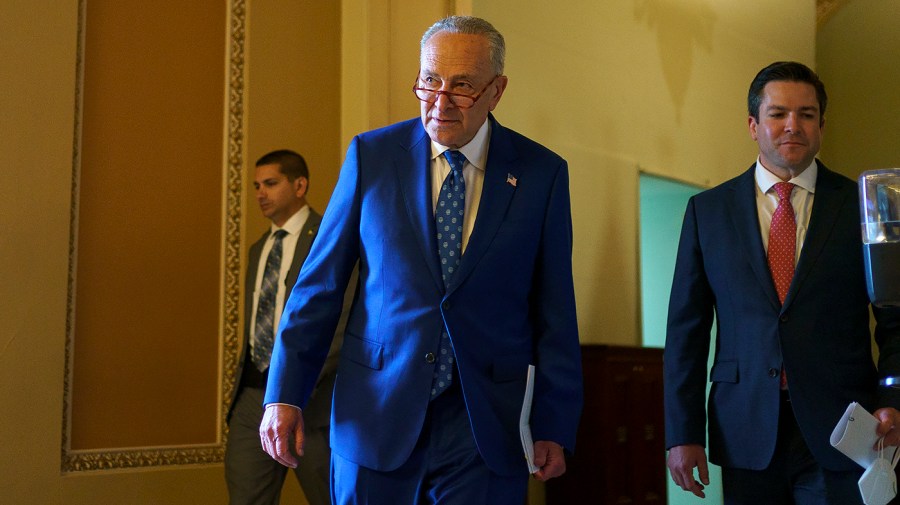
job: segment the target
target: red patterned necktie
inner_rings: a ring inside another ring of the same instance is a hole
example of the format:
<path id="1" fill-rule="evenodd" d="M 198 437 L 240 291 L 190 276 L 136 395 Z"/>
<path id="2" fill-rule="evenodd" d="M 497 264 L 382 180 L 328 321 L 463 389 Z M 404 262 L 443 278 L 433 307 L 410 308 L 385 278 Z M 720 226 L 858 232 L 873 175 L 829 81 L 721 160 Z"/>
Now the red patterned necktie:
<path id="1" fill-rule="evenodd" d="M 786 182 L 779 182 L 773 186 L 779 198 L 779 202 L 773 215 L 770 229 L 767 254 L 769 266 L 780 302 L 783 304 L 793 277 L 796 251 L 796 223 L 795 216 L 790 199 L 794 184 Z M 785 371 L 782 366 L 780 377 L 780 386 L 781 390 L 787 390 L 787 380 Z"/>
<path id="2" fill-rule="evenodd" d="M 790 199 L 795 184 L 785 182 L 775 183 L 774 188 L 780 199 L 772 217 L 768 246 L 768 262 L 779 299 L 783 304 L 793 277 L 796 252 L 796 224 L 794 211 Z"/>

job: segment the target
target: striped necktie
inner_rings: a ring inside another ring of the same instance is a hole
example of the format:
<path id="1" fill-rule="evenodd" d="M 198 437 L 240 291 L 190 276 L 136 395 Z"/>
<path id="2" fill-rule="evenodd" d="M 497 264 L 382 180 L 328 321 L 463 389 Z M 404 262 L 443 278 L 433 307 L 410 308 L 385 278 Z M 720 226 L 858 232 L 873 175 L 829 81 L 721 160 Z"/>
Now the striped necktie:
<path id="1" fill-rule="evenodd" d="M 278 284 L 281 268 L 282 246 L 282 240 L 288 233 L 284 230 L 277 230 L 274 235 L 274 242 L 267 258 L 261 283 L 256 312 L 253 343 L 251 357 L 258 370 L 262 372 L 268 368 L 274 343 L 274 335 L 275 323 L 274 318 Z"/>

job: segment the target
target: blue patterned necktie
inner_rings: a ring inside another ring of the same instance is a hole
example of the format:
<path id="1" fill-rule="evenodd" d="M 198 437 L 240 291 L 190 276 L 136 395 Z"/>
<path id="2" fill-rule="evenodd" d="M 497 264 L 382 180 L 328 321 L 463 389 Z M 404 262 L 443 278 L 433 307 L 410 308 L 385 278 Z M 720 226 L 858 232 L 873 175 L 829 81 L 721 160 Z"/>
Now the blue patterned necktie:
<path id="1" fill-rule="evenodd" d="M 259 371 L 263 372 L 268 368 L 274 343 L 274 319 L 277 291 L 281 268 L 282 248 L 282 240 L 288 233 L 284 230 L 277 230 L 274 235 L 274 242 L 267 258 L 260 287 L 255 320 L 254 337 L 251 356 L 253 362 Z"/>
<path id="2" fill-rule="evenodd" d="M 458 151 L 447 150 L 443 153 L 452 168 L 442 184 L 435 212 L 436 234 L 444 287 L 448 286 L 459 263 L 462 252 L 462 234 L 465 205 L 465 183 L 462 170 L 466 160 L 465 156 Z M 435 398 L 452 383 L 453 373 L 454 353 L 447 329 L 443 327 L 441 336 L 436 367 L 434 371 L 431 397 Z"/>

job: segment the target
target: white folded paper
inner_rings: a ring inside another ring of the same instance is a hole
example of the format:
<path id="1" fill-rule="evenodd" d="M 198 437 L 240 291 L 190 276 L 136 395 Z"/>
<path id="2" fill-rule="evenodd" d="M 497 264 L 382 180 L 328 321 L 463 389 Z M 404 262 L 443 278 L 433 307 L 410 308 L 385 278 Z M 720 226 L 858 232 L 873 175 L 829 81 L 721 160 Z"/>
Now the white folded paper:
<path id="1" fill-rule="evenodd" d="M 525 394 L 522 407 L 519 426 L 520 430 L 520 437 L 529 471 L 532 475 L 539 470 L 534 461 L 534 449 L 532 435 L 530 427 L 530 418 L 533 395 L 535 369 L 534 365 L 529 365 L 527 373 L 527 378 Z"/>
<path id="2" fill-rule="evenodd" d="M 852 402 L 834 428 L 830 440 L 831 445 L 864 468 L 869 468 L 879 456 L 879 452 L 874 448 L 879 438 L 875 430 L 879 423 L 876 418 L 856 402 Z M 889 458 L 893 456 L 893 452 L 889 452 Z M 894 452 L 897 448 L 891 448 Z"/>

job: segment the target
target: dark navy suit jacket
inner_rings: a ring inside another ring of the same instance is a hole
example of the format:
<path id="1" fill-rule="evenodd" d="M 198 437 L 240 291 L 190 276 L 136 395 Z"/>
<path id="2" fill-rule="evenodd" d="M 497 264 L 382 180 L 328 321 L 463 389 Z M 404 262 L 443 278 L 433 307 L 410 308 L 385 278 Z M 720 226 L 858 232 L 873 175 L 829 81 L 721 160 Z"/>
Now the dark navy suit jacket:
<path id="1" fill-rule="evenodd" d="M 684 219 L 670 301 L 668 328 L 664 358 L 666 447 L 687 444 L 706 445 L 707 415 L 710 460 L 722 466 L 759 470 L 767 467 L 775 448 L 780 402 L 779 369 L 786 369 L 793 410 L 804 437 L 815 459 L 828 470 L 852 470 L 859 466 L 829 445 L 830 433 L 850 402 L 857 401 L 870 411 L 885 406 L 900 407 L 893 390 L 878 390 L 877 374 L 872 355 L 869 306 L 863 263 L 857 184 L 818 163 L 818 174 L 807 234 L 784 306 L 779 302 L 767 264 L 756 209 L 754 165 L 742 175 L 690 198 Z M 874 336 L 880 347 L 879 367 L 884 375 L 900 373 L 900 314 L 893 310 L 876 310 L 877 329 Z M 705 406 L 710 328 L 716 320 L 715 356 L 709 375 L 711 386 L 709 401 Z"/>
<path id="2" fill-rule="evenodd" d="M 517 429 L 528 364 L 536 364 L 537 372 L 531 423 L 534 439 L 555 441 L 572 451 L 582 404 L 582 382 L 572 274 L 572 230 L 566 161 L 547 149 L 502 126 L 491 117 L 491 134 L 482 195 L 474 229 L 455 275 L 445 292 L 440 273 L 430 187 L 430 140 L 418 118 L 354 137 L 319 233 L 288 302 L 274 350 L 266 401 L 302 405 L 309 395 L 335 329 L 344 288 L 355 265 L 359 262 L 359 283 L 349 317 L 339 365 L 332 412 L 332 450 L 347 460 L 380 471 L 394 470 L 408 459 L 422 428 L 429 401 L 434 365 L 425 356 L 437 350 L 442 326 L 447 327 L 454 346 L 461 385 L 478 450 L 490 469 L 504 475 L 527 472 Z"/>

